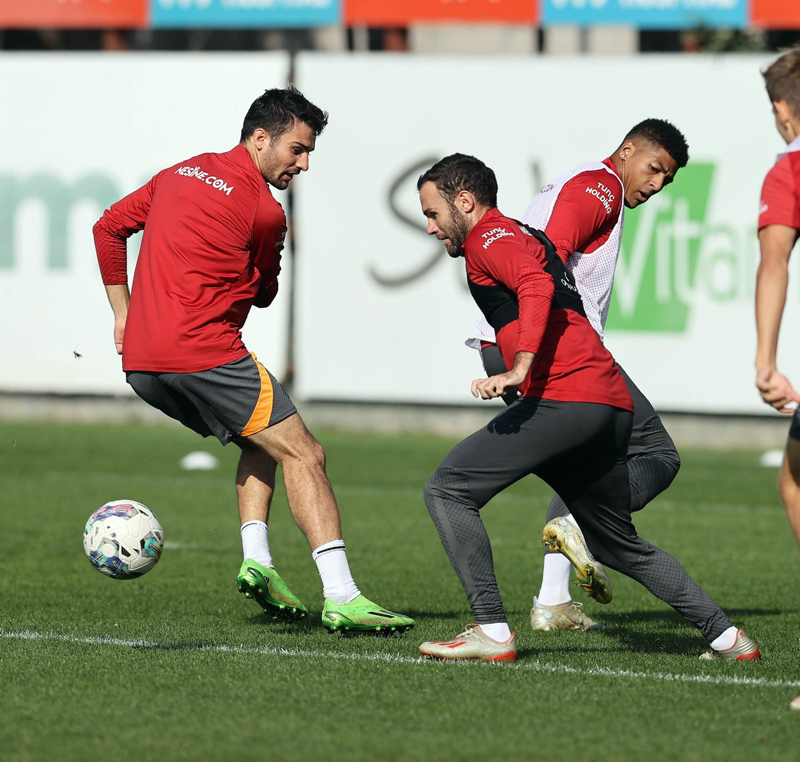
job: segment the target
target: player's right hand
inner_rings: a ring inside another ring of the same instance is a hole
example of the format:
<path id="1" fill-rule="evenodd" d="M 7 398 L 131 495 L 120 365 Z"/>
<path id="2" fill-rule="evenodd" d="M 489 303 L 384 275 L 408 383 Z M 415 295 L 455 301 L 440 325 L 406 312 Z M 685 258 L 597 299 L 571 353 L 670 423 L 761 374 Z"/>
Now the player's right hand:
<path id="1" fill-rule="evenodd" d="M 758 370 L 757 374 L 756 385 L 764 402 L 784 414 L 794 414 L 794 409 L 786 406 L 791 402 L 800 403 L 800 397 L 788 379 L 772 367 L 767 367 Z"/>
<path id="2" fill-rule="evenodd" d="M 487 400 L 503 396 L 507 392 L 515 390 L 520 383 L 511 371 L 481 379 L 477 379 L 472 382 L 471 391 L 474 397 Z"/>
<path id="3" fill-rule="evenodd" d="M 121 355 L 123 350 L 123 341 L 126 321 L 122 319 L 115 320 L 114 333 L 114 340 L 117 353 Z"/>

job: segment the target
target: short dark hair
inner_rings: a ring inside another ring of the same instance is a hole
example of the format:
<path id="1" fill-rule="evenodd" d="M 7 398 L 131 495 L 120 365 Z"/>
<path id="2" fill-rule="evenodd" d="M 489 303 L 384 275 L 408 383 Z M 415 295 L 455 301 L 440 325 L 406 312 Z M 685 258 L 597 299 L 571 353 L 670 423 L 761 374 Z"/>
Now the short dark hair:
<path id="1" fill-rule="evenodd" d="M 800 47 L 796 47 L 785 53 L 762 72 L 768 94 L 771 102 L 785 101 L 795 116 L 800 118 Z"/>
<path id="2" fill-rule="evenodd" d="M 284 89 L 276 88 L 268 89 L 252 103 L 244 119 L 240 140 L 244 142 L 258 128 L 264 129 L 272 140 L 283 134 L 297 122 L 306 123 L 318 137 L 328 123 L 328 114 L 312 103 L 294 86 L 290 85 Z"/>
<path id="3" fill-rule="evenodd" d="M 655 147 L 663 148 L 673 159 L 679 168 L 685 167 L 689 160 L 688 145 L 684 136 L 678 128 L 666 120 L 651 118 L 643 121 L 634 126 L 625 137 L 623 141 L 639 138 Z"/>
<path id="4" fill-rule="evenodd" d="M 452 205 L 458 193 L 463 190 L 468 190 L 479 204 L 492 207 L 497 206 L 497 181 L 494 172 L 476 157 L 459 153 L 455 153 L 440 160 L 418 178 L 417 191 L 427 182 L 433 182 L 443 198 Z"/>

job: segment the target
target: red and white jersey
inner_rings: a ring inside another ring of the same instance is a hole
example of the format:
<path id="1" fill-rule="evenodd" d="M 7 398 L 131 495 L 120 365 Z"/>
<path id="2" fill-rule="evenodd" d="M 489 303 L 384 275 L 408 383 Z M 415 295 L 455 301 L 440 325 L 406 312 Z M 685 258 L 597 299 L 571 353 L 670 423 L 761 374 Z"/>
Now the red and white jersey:
<path id="1" fill-rule="evenodd" d="M 582 298 L 585 312 L 592 326 L 602 339 L 610 302 L 615 271 L 621 245 L 624 217 L 624 187 L 610 158 L 603 161 L 581 165 L 544 186 L 533 200 L 522 217 L 522 222 L 547 234 L 574 277 Z M 480 314 L 473 339 L 467 341 L 468 346 L 479 348 L 481 341 L 494 342 L 494 331 Z"/>
<path id="2" fill-rule="evenodd" d="M 788 145 L 778 156 L 775 164 L 767 174 L 762 187 L 758 226 L 759 230 L 772 224 L 785 225 L 800 230 L 800 136 Z"/>
<path id="3" fill-rule="evenodd" d="M 548 252 L 543 243 L 494 208 L 486 212 L 467 236 L 463 248 L 470 292 L 481 309 L 496 315 L 510 305 L 518 309 L 507 315 L 508 322 L 498 319 L 497 346 L 510 368 L 518 351 L 536 354 L 531 369 L 518 390 L 523 396 L 563 401 L 600 403 L 632 411 L 633 406 L 629 391 L 614 360 L 581 310 L 574 283 L 556 253 Z"/>

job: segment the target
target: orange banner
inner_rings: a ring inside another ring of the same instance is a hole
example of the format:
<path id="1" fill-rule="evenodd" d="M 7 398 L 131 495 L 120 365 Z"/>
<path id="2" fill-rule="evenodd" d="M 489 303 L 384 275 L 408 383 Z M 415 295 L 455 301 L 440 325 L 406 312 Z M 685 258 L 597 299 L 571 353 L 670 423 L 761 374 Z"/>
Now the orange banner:
<path id="1" fill-rule="evenodd" d="M 533 25 L 538 23 L 539 15 L 539 0 L 344 0 L 345 12 L 345 21 L 348 26 L 405 26 L 415 23 L 448 22 L 452 23 L 471 22 L 523 23 Z"/>
<path id="2" fill-rule="evenodd" d="M 0 28 L 133 28 L 141 28 L 147 25 L 148 10 L 149 4 L 148 0 L 0 0 Z"/>
<path id="3" fill-rule="evenodd" d="M 777 29 L 800 29 L 800 2 L 796 0 L 751 0 L 751 23 L 757 27 Z"/>

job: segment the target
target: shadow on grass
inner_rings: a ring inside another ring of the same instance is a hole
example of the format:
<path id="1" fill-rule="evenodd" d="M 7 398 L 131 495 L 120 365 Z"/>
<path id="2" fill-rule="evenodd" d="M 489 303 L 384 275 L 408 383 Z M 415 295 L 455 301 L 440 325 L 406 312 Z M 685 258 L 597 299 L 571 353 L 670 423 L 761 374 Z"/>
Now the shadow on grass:
<path id="1" fill-rule="evenodd" d="M 671 610 L 612 612 L 604 610 L 593 609 L 591 616 L 606 625 L 617 625 L 622 626 L 630 622 L 649 622 L 658 621 L 682 623 L 687 622 L 680 614 Z M 795 611 L 791 609 L 765 608 L 724 608 L 725 613 L 733 620 L 742 617 L 753 617 L 784 616 Z"/>
<path id="2" fill-rule="evenodd" d="M 629 612 L 601 612 L 596 618 L 604 629 L 582 633 L 571 633 L 572 638 L 579 638 L 580 641 L 567 642 L 561 633 L 541 633 L 536 636 L 543 639 L 562 636 L 558 641 L 539 643 L 532 649 L 525 649 L 530 656 L 552 653 L 564 654 L 594 651 L 605 653 L 630 653 L 687 655 L 698 654 L 708 649 L 700 633 L 679 614 L 672 611 L 633 611 Z M 787 613 L 778 609 L 738 608 L 725 611 L 735 623 L 741 617 L 757 617 L 781 615 Z M 627 627 L 638 623 L 653 624 L 663 623 L 664 629 L 660 631 L 649 628 L 645 631 L 639 626 Z"/>
<path id="3" fill-rule="evenodd" d="M 311 613 L 303 619 L 297 619 L 293 620 L 282 618 L 272 616 L 266 613 L 249 615 L 245 620 L 250 624 L 259 627 L 268 627 L 271 633 L 278 634 L 294 634 L 300 632 L 310 632 L 319 630 L 322 626 L 320 619 L 318 614 Z"/>

